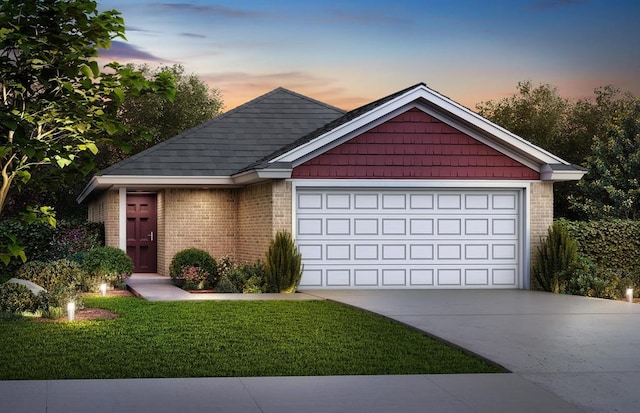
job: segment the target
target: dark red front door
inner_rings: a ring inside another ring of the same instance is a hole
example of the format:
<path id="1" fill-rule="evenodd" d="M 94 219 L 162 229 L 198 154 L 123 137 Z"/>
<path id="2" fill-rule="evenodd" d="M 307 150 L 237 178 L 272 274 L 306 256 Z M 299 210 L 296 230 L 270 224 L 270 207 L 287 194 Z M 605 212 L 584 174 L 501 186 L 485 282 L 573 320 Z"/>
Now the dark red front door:
<path id="1" fill-rule="evenodd" d="M 127 254 L 133 259 L 135 272 L 150 273 L 156 272 L 157 252 L 157 227 L 156 194 L 147 194 L 141 195 L 127 194 Z"/>

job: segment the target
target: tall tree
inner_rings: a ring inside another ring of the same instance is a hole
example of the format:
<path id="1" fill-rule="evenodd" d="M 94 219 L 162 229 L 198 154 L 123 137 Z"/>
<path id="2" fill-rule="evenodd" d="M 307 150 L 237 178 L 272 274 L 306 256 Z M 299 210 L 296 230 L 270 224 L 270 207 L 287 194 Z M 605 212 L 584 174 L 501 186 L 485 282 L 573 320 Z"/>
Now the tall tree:
<path id="1" fill-rule="evenodd" d="M 556 87 L 546 84 L 534 85 L 529 81 L 518 83 L 517 91 L 513 96 L 497 101 L 482 102 L 475 106 L 479 114 L 522 137 L 572 163 L 584 165 L 591 152 L 591 145 L 595 136 L 603 137 L 607 126 L 626 103 L 634 99 L 629 93 L 622 94 L 619 89 L 607 85 L 594 90 L 594 98 L 587 98 L 574 101 L 560 97 Z M 556 216 L 578 218 L 575 208 L 571 208 L 568 200 L 570 195 L 574 196 L 579 193 L 575 182 L 562 182 L 554 185 L 554 212 Z"/>
<path id="2" fill-rule="evenodd" d="M 120 148 L 106 145 L 102 148 L 98 167 L 103 168 L 170 138 L 188 129 L 196 126 L 212 118 L 220 113 L 224 106 L 221 94 L 218 89 L 212 89 L 195 74 L 186 74 L 183 65 L 163 66 L 153 69 L 146 65 L 128 65 L 127 67 L 143 74 L 148 79 L 152 79 L 163 73 L 168 73 L 174 77 L 176 85 L 176 91 L 174 99 L 170 100 L 165 97 L 155 94 L 140 95 L 136 96 L 130 95 L 126 97 L 118 116 L 121 121 L 130 128 L 123 134 L 122 139 L 132 143 L 128 146 Z"/>
<path id="3" fill-rule="evenodd" d="M 569 154 L 566 148 L 570 146 L 565 140 L 563 132 L 565 126 L 567 110 L 570 105 L 568 100 L 559 96 L 557 88 L 548 84 L 533 85 L 531 80 L 517 83 L 517 93 L 510 97 L 497 101 L 482 102 L 476 105 L 476 109 L 480 115 L 539 146 L 558 155 Z"/>
<path id="4" fill-rule="evenodd" d="M 117 11 L 97 12 L 97 2 L 88 0 L 59 1 L 51 0 L 2 0 L 0 12 L 0 82 L 3 108 L 0 114 L 0 129 L 2 136 L 0 151 L 2 182 L 0 189 L 0 214 L 4 207 L 9 190 L 16 180 L 27 183 L 36 165 L 53 164 L 61 168 L 71 165 L 80 151 L 98 152 L 95 144 L 106 137 L 116 137 L 125 127 L 115 116 L 127 92 L 139 94 L 144 91 L 162 89 L 169 92 L 173 87 L 171 77 L 164 73 L 153 82 L 149 82 L 139 73 L 115 63 L 109 65 L 111 72 L 101 72 L 96 59 L 99 48 L 109 48 L 113 38 L 124 38 L 124 22 Z"/>
<path id="5" fill-rule="evenodd" d="M 588 219 L 609 219 L 613 218 L 632 219 L 640 219 L 640 99 L 625 100 L 621 107 L 617 109 L 619 113 L 612 122 L 608 122 L 606 133 L 601 137 L 597 137 L 593 140 L 592 153 L 587 158 L 586 165 L 590 172 L 578 184 L 578 193 L 569 197 L 572 207 Z"/>
<path id="6" fill-rule="evenodd" d="M 101 71 L 96 60 L 99 48 L 109 48 L 113 38 L 124 38 L 124 22 L 117 11 L 98 12 L 96 2 L 88 0 L 1 0 L 0 5 L 0 87 L 2 94 L 2 109 L 0 113 L 0 168 L 2 179 L 0 189 L 0 216 L 4 210 L 10 189 L 28 184 L 32 176 L 39 172 L 38 166 L 49 165 L 64 168 L 76 163 L 81 152 L 98 153 L 97 144 L 106 139 L 116 145 L 124 143 L 117 139 L 126 126 L 115 117 L 127 93 L 140 94 L 148 92 L 161 92 L 171 96 L 175 86 L 169 74 L 163 74 L 150 83 L 142 74 L 116 63 L 108 64 L 109 71 Z"/>

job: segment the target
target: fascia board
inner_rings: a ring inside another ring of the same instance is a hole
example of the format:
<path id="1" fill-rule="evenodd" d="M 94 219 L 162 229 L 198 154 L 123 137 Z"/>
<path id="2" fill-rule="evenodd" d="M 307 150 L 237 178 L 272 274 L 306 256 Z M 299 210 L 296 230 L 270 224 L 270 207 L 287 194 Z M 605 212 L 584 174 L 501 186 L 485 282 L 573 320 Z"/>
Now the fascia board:
<path id="1" fill-rule="evenodd" d="M 235 184 L 244 185 L 269 179 L 287 179 L 291 178 L 292 173 L 292 169 L 288 168 L 269 168 L 265 169 L 262 169 L 247 171 L 233 176 L 232 178 Z"/>
<path id="2" fill-rule="evenodd" d="M 552 181 L 556 182 L 561 181 L 577 181 L 581 179 L 589 171 L 577 168 L 569 169 L 555 170 L 549 165 L 544 165 L 541 169 L 541 173 L 540 178 L 544 181 Z"/>
<path id="3" fill-rule="evenodd" d="M 138 187 L 153 188 L 176 187 L 204 187 L 227 186 L 235 186 L 237 185 L 231 177 L 223 176 L 143 176 L 121 175 L 108 175 L 104 176 L 94 176 L 77 199 L 78 204 L 82 202 L 93 192 L 98 189 L 104 189 L 113 187 L 117 188 L 122 187 L 129 187 L 133 188 Z"/>

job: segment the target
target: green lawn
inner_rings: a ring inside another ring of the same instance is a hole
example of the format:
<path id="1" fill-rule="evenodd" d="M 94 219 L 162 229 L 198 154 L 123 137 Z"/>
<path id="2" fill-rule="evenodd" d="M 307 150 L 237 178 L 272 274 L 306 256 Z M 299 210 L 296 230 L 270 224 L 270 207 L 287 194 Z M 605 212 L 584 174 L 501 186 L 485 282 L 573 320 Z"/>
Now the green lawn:
<path id="1" fill-rule="evenodd" d="M 67 323 L 40 323 L 24 320 L 0 322 L 0 379 L 35 379 L 260 376 L 462 373 L 503 372 L 500 368 L 445 345 L 403 325 L 375 315 L 328 301 L 217 301 L 152 303 L 137 298 L 107 297 L 86 297 L 87 306 L 104 308 L 121 315 L 119 319 Z"/>

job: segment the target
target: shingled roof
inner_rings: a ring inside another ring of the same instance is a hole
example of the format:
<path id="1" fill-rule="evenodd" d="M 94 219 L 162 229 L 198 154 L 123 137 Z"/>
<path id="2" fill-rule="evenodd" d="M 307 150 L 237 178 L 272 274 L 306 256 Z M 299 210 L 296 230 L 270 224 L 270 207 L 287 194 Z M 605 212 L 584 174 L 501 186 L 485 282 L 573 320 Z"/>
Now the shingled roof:
<path id="1" fill-rule="evenodd" d="M 345 111 L 283 88 L 278 88 L 239 107 L 202 124 L 101 171 L 98 175 L 105 176 L 231 176 L 253 164 L 257 161 L 344 115 Z"/>

